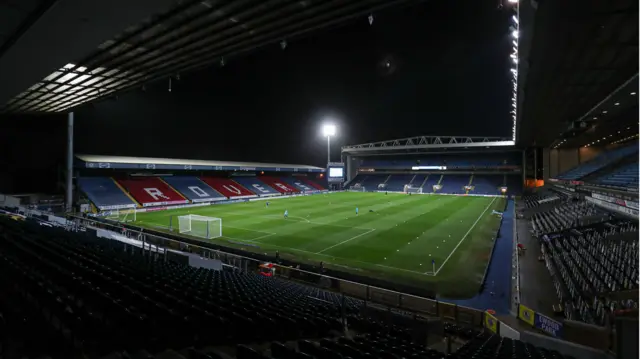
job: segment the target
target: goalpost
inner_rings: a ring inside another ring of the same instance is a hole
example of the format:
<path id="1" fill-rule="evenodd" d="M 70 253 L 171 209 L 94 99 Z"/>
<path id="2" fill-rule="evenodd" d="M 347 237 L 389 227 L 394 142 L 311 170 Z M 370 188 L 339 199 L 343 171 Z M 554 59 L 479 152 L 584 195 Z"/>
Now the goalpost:
<path id="1" fill-rule="evenodd" d="M 190 214 L 190 215 L 178 216 L 178 223 L 179 233 L 209 239 L 218 238 L 222 236 L 222 219 L 220 218 L 202 216 Z"/>
<path id="2" fill-rule="evenodd" d="M 404 188 L 404 192 L 408 194 L 408 193 L 412 193 L 419 194 L 423 193 L 421 187 L 413 187 L 410 185 L 405 185 Z"/>
<path id="3" fill-rule="evenodd" d="M 357 184 L 349 187 L 349 191 L 354 192 L 365 192 L 365 187 L 364 187 L 359 184 Z"/>
<path id="4" fill-rule="evenodd" d="M 109 220 L 120 222 L 135 222 L 137 219 L 137 209 L 128 209 L 120 210 L 116 209 L 110 211 L 105 218 Z"/>

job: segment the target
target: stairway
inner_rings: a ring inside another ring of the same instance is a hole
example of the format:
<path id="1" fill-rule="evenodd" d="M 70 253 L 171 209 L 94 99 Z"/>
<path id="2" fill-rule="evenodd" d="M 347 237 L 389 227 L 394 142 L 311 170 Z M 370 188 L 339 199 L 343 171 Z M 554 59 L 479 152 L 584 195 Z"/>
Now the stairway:
<path id="1" fill-rule="evenodd" d="M 437 185 L 442 186 L 441 184 L 443 180 L 444 175 L 441 175 L 438 181 Z M 437 192 L 437 191 L 434 187 L 433 192 L 433 193 Z"/>
<path id="2" fill-rule="evenodd" d="M 409 184 L 410 185 L 412 185 L 414 180 L 416 176 L 415 174 L 410 181 Z"/>
<path id="3" fill-rule="evenodd" d="M 392 175 L 389 175 L 383 183 L 384 184 L 386 184 L 388 182 Z"/>
<path id="4" fill-rule="evenodd" d="M 473 173 L 470 177 L 467 187 L 470 187 L 471 186 L 473 181 L 474 176 Z M 469 195 L 468 194 L 470 190 L 469 189 L 465 189 L 465 194 Z"/>
<path id="5" fill-rule="evenodd" d="M 192 203 L 186 197 L 175 188 L 173 187 L 168 183 L 161 177 L 157 177 L 158 179 L 174 191 L 183 199 L 188 201 L 188 203 Z"/>
<path id="6" fill-rule="evenodd" d="M 428 173 L 427 175 L 423 181 L 420 186 L 420 188 L 424 188 L 423 187 L 427 181 L 429 177 Z"/>

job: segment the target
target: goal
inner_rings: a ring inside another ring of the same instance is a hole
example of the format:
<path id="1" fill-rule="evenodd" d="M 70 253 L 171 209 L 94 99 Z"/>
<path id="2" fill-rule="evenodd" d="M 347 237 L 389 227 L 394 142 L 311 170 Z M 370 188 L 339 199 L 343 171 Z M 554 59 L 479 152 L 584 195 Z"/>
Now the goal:
<path id="1" fill-rule="evenodd" d="M 365 192 L 365 187 L 361 186 L 358 184 L 349 187 L 349 191 L 354 192 Z"/>
<path id="2" fill-rule="evenodd" d="M 419 194 L 423 193 L 421 187 L 413 187 L 410 185 L 405 185 L 404 188 L 404 192 L 407 193 L 412 193 Z"/>
<path id="3" fill-rule="evenodd" d="M 109 220 L 120 222 L 135 222 L 137 218 L 137 209 L 126 209 L 120 210 L 116 209 L 108 212 L 105 218 Z"/>
<path id="4" fill-rule="evenodd" d="M 222 236 L 222 219 L 220 218 L 202 216 L 190 214 L 190 215 L 178 216 L 179 233 L 209 239 L 218 238 Z"/>

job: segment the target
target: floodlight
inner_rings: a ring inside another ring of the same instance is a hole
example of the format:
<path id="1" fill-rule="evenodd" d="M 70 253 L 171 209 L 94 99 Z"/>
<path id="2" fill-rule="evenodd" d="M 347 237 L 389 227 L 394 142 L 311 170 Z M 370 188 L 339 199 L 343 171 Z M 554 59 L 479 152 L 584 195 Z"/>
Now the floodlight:
<path id="1" fill-rule="evenodd" d="M 325 124 L 323 127 L 323 135 L 326 136 L 335 136 L 336 132 L 336 126 L 332 124 Z"/>
<path id="2" fill-rule="evenodd" d="M 514 30 L 512 33 L 512 35 L 514 38 L 518 38 L 519 35 L 518 30 Z"/>

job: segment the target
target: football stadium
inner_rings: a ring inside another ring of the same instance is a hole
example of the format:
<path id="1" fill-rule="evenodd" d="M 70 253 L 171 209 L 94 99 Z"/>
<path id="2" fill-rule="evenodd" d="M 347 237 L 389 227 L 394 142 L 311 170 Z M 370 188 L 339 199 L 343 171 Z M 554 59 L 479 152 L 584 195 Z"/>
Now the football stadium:
<path id="1" fill-rule="evenodd" d="M 304 172 L 282 174 L 287 168 L 280 164 L 235 164 L 242 172 L 213 172 L 213 176 L 178 176 L 126 178 L 90 176 L 92 167 L 107 166 L 116 170 L 126 162 L 142 168 L 153 162 L 157 170 L 166 171 L 179 162 L 183 165 L 196 166 L 188 161 L 155 159 L 113 159 L 79 155 L 80 166 L 87 168 L 88 177 L 79 177 L 79 186 L 96 209 L 116 208 L 100 212 L 105 218 L 156 231 L 164 232 L 210 243 L 273 256 L 277 252 L 282 259 L 302 260 L 307 264 L 342 270 L 421 288 L 423 293 L 430 291 L 445 295 L 473 297 L 481 285 L 509 196 L 507 184 L 513 184 L 512 191 L 519 193 L 517 174 L 505 174 L 518 166 L 506 165 L 501 156 L 516 158 L 521 154 L 506 152 L 477 158 L 460 157 L 460 163 L 451 158 L 448 163 L 456 169 L 451 176 L 440 166 L 429 166 L 422 160 L 422 168 L 437 168 L 437 172 L 411 171 L 412 160 L 394 164 L 383 161 L 363 160 L 362 165 L 377 167 L 378 175 L 357 175 L 350 181 L 339 185 L 346 190 L 327 191 L 328 185 L 321 168 L 303 167 L 290 169 Z M 479 166 L 496 171 L 483 176 Z M 366 174 L 369 168 L 361 168 L 355 172 Z M 340 171 L 345 172 L 343 167 L 329 167 Z M 225 205 L 209 206 L 211 202 Z M 280 170 L 272 175 L 267 171 Z"/>
<path id="2" fill-rule="evenodd" d="M 470 359 L 638 359 L 640 245 L 638 230 L 639 147 L 638 96 L 638 2 L 516 1 L 438 2 L 413 0 L 289 1 L 154 0 L 94 2 L 33 0 L 24 2 L 0 2 L 0 13 L 12 20 L 0 24 L 0 180 L 0 358 L 165 359 Z"/>

